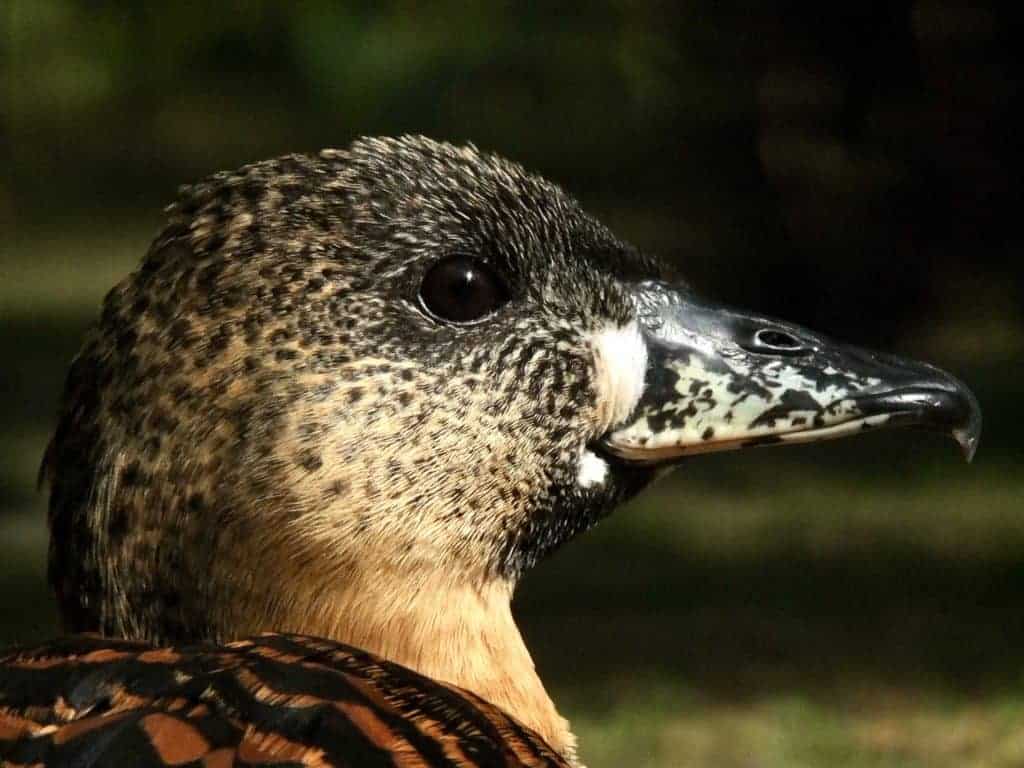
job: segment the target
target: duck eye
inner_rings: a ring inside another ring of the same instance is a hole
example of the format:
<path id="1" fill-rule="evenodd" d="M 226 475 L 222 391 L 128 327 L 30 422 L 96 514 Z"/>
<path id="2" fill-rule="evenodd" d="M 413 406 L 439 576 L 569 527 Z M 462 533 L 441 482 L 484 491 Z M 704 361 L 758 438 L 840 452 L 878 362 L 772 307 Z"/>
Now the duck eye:
<path id="1" fill-rule="evenodd" d="M 509 300 L 510 296 L 508 287 L 501 275 L 488 264 L 467 256 L 455 255 L 443 259 L 430 267 L 424 276 L 419 295 L 420 304 L 434 318 L 452 323 L 467 324 L 483 319 Z"/>

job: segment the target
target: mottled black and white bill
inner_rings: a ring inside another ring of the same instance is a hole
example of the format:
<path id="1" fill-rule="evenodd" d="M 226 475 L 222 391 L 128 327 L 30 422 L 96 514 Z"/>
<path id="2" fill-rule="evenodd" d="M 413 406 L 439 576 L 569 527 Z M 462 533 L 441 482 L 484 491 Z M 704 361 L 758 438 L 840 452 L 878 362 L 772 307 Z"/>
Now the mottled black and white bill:
<path id="1" fill-rule="evenodd" d="M 961 381 L 934 366 L 841 344 L 795 325 L 702 302 L 690 293 L 662 283 L 650 282 L 637 285 L 634 295 L 647 354 L 644 390 L 631 416 L 603 438 L 604 449 L 626 461 L 659 462 L 691 454 L 752 446 L 825 440 L 888 426 L 911 426 L 947 432 L 958 441 L 968 462 L 973 458 L 981 434 L 981 414 L 977 399 Z"/>

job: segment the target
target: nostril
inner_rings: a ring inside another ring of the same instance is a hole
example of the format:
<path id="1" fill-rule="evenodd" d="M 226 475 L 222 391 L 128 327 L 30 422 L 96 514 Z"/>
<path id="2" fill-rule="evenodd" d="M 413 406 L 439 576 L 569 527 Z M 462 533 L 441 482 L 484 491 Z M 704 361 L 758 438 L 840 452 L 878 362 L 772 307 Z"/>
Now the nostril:
<path id="1" fill-rule="evenodd" d="M 802 350 L 804 346 L 800 339 L 788 332 L 780 329 L 760 329 L 755 334 L 754 340 L 757 347 L 770 351 L 791 352 L 796 352 Z"/>

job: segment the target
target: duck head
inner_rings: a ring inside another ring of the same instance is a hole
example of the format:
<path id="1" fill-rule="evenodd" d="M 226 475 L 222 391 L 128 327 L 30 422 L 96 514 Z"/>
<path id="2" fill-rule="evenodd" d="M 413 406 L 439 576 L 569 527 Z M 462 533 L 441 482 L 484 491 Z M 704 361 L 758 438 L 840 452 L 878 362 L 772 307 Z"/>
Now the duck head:
<path id="1" fill-rule="evenodd" d="M 574 739 L 546 696 L 512 619 L 508 601 L 523 571 L 643 487 L 665 466 L 691 453 L 757 444 L 818 439 L 883 425 L 910 424 L 950 431 L 972 453 L 979 431 L 978 405 L 961 383 L 933 367 L 843 347 L 793 325 L 703 303 L 656 261 L 618 239 L 555 186 L 500 158 L 419 138 L 359 140 L 348 148 L 257 163 L 184 189 L 139 269 L 106 296 L 101 320 L 74 363 L 44 470 L 50 480 L 50 572 L 67 628 L 162 642 L 220 641 L 264 630 L 296 630 L 349 642 L 481 694 L 517 716 L 570 756 Z"/>

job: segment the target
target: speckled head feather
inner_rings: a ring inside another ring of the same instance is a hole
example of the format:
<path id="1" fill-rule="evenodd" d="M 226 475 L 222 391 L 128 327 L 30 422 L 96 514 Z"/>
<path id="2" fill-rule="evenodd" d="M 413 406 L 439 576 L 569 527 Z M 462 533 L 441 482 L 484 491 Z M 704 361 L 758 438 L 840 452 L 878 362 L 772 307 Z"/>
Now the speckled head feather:
<path id="1" fill-rule="evenodd" d="M 154 639 L 225 638 L 242 619 L 223 615 L 222 606 L 278 599 L 265 589 L 293 570 L 314 567 L 331 580 L 344 579 L 349 569 L 437 569 L 479 580 L 495 574 L 511 577 L 595 519 L 614 498 L 596 504 L 576 482 L 584 447 L 611 426 L 595 385 L 594 333 L 629 324 L 633 311 L 619 278 L 653 276 L 657 266 L 615 238 L 558 188 L 499 158 L 418 138 L 362 140 L 346 150 L 260 162 L 184 189 L 140 268 L 106 296 L 101 323 L 74 364 L 47 470 L 52 480 L 52 577 L 72 627 Z M 464 253 L 491 263 L 510 281 L 514 297 L 497 318 L 469 327 L 434 322 L 418 306 L 417 293 L 424 271 L 441 256 Z"/>

